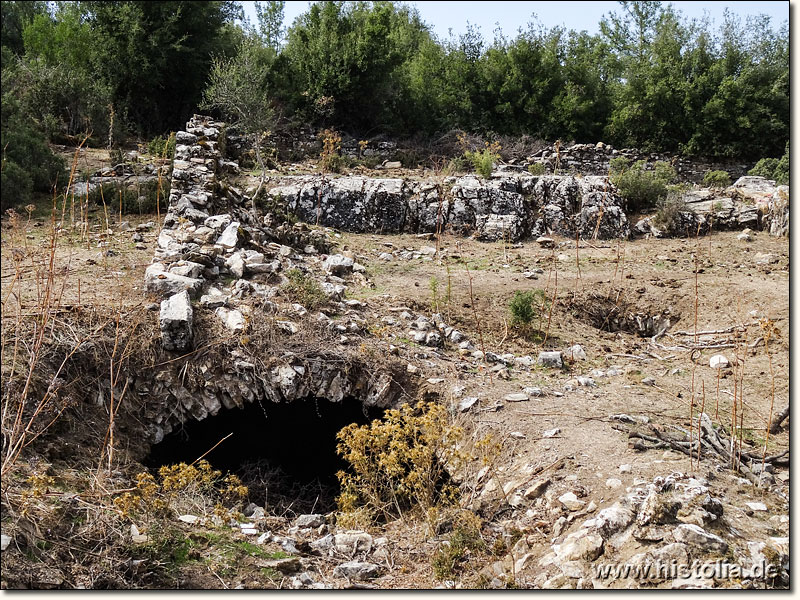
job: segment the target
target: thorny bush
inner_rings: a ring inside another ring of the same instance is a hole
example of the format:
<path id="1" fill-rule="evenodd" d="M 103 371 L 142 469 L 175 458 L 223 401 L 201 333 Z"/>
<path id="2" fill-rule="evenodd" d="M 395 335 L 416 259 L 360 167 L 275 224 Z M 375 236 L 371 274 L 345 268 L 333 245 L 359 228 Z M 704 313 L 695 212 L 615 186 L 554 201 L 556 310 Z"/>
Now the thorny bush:
<path id="1" fill-rule="evenodd" d="M 400 409 L 388 410 L 382 420 L 375 420 L 369 425 L 348 425 L 339 432 L 337 451 L 350 465 L 349 470 L 337 473 L 342 490 L 337 502 L 341 511 L 347 513 L 366 510 L 371 520 L 402 515 L 404 511 L 417 507 L 426 510 L 435 506 L 452 504 L 458 499 L 458 488 L 449 480 L 447 470 L 457 467 L 469 458 L 462 450 L 460 444 L 464 433 L 462 428 L 452 424 L 444 407 L 431 402 L 421 402 L 415 409 L 405 403 Z"/>
<path id="2" fill-rule="evenodd" d="M 193 512 L 205 515 L 211 514 L 225 521 L 235 515 L 241 506 L 241 501 L 248 496 L 248 489 L 244 486 L 236 475 L 222 475 L 221 471 L 212 469 L 208 461 L 200 460 L 196 466 L 182 463 L 160 467 L 157 478 L 147 472 L 141 472 L 136 477 L 137 484 L 134 490 L 117 496 L 114 500 L 114 504 L 124 518 L 153 518 L 168 517 L 175 513 Z"/>

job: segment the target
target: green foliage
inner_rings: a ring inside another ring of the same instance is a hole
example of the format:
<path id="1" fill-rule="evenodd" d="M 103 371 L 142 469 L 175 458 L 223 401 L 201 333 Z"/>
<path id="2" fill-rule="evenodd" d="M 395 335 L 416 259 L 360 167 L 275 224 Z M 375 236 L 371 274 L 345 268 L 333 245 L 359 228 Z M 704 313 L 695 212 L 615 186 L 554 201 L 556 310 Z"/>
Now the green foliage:
<path id="1" fill-rule="evenodd" d="M 481 525 L 480 520 L 475 514 L 464 511 L 458 517 L 448 538 L 447 543 L 439 546 L 431 559 L 431 564 L 435 577 L 440 580 L 451 580 L 464 571 L 464 564 L 471 552 L 478 552 L 486 550 L 486 545 L 481 536 Z"/>
<path id="2" fill-rule="evenodd" d="M 99 207 L 105 203 L 110 213 L 118 213 L 121 204 L 123 214 L 136 214 L 141 215 L 155 213 L 158 206 L 163 212 L 168 202 L 170 187 L 170 182 L 168 178 L 162 178 L 160 192 L 157 180 L 148 181 L 138 186 L 122 186 L 116 183 L 106 183 L 95 187 L 89 194 L 89 200 L 91 205 Z"/>
<path id="3" fill-rule="evenodd" d="M 155 137 L 148 143 L 147 148 L 149 155 L 156 157 L 165 157 L 170 159 L 174 158 L 176 142 L 175 133 L 171 132 L 165 139 L 163 136 L 159 135 Z"/>
<path id="4" fill-rule="evenodd" d="M 0 146 L 2 150 L 2 197 L 0 201 L 4 212 L 9 207 L 28 204 L 31 200 L 33 192 L 52 193 L 52 187 L 59 181 L 66 185 L 65 165 L 63 161 L 51 151 L 47 144 L 45 135 L 27 119 L 13 93 L 3 91 L 0 121 Z M 8 51 L 3 48 L 4 59 Z M 5 83 L 6 74 L 5 69 L 3 77 Z"/>
<path id="5" fill-rule="evenodd" d="M 784 154 L 780 159 L 770 158 L 762 158 L 756 164 L 748 173 L 750 175 L 763 177 L 775 181 L 777 185 L 788 185 L 790 172 L 789 169 L 789 142 L 787 141 Z"/>
<path id="6" fill-rule="evenodd" d="M 761 158 L 756 164 L 748 173 L 748 175 L 764 177 L 768 179 L 774 179 L 773 175 L 778 165 L 779 160 L 775 158 Z"/>
<path id="7" fill-rule="evenodd" d="M 655 206 L 661 200 L 666 199 L 668 191 L 667 186 L 677 177 L 673 167 L 667 163 L 659 161 L 655 163 L 653 170 L 647 170 L 647 161 L 638 161 L 632 165 L 628 159 L 620 158 L 610 160 L 610 180 L 618 189 L 626 204 L 626 211 L 634 212 Z"/>
<path id="8" fill-rule="evenodd" d="M 544 290 L 539 289 L 523 291 L 516 290 L 509 304 L 509 310 L 511 317 L 511 324 L 516 327 L 525 328 L 529 327 L 538 315 L 540 307 L 545 298 Z"/>
<path id="9" fill-rule="evenodd" d="M 300 304 L 309 310 L 313 310 L 327 303 L 327 297 L 318 282 L 311 276 L 304 273 L 298 269 L 291 269 L 286 274 L 288 281 L 282 288 L 282 293 L 288 297 L 293 301 Z"/>
<path id="10" fill-rule="evenodd" d="M 448 276 L 444 295 L 441 295 L 439 288 L 439 280 L 435 277 L 431 277 L 429 281 L 429 286 L 431 293 L 431 313 L 437 313 L 441 311 L 443 306 L 450 306 L 452 289 L 451 284 L 450 269 L 448 264 L 447 270 Z"/>
<path id="11" fill-rule="evenodd" d="M 285 2 L 271 0 L 263 3 L 256 1 L 254 5 L 257 17 L 258 25 L 258 33 L 266 46 L 278 52 L 282 40 L 285 33 L 283 26 L 284 16 Z"/>
<path id="12" fill-rule="evenodd" d="M 670 190 L 664 199 L 659 200 L 656 213 L 653 219 L 655 225 L 668 233 L 678 233 L 678 229 L 681 222 L 680 214 L 688 211 L 682 192 Z"/>
<path id="13" fill-rule="evenodd" d="M 545 166 L 540 163 L 534 163 L 529 165 L 528 172 L 532 175 L 540 176 L 545 174 Z"/>
<path id="14" fill-rule="evenodd" d="M 415 9 L 386 2 L 367 3 L 319 2 L 311 5 L 308 11 L 297 18 L 288 32 L 283 55 L 287 59 L 291 88 L 288 93 L 290 103 L 309 121 L 325 126 L 333 122 L 339 127 L 364 131 L 379 124 L 387 124 L 395 132 L 407 117 L 416 123 L 416 107 L 405 102 L 406 69 L 423 40 L 430 40 L 430 36 Z"/>
<path id="15" fill-rule="evenodd" d="M 18 56 L 24 54 L 23 30 L 36 16 L 47 12 L 47 3 L 42 1 L 1 1 L 0 6 L 0 21 L 2 45 Z"/>
<path id="16" fill-rule="evenodd" d="M 2 2 L 2 44 L 27 67 L 14 94 L 29 118 L 54 140 L 88 131 L 104 139 L 113 107 L 117 127 L 148 137 L 178 126 L 196 109 L 205 88 L 206 105 L 258 132 L 272 129 L 272 109 L 321 128 L 335 128 L 355 134 L 432 135 L 453 129 L 504 135 L 526 134 L 549 140 L 604 141 L 651 151 L 675 151 L 693 155 L 752 159 L 779 156 L 789 136 L 789 26 L 758 15 L 744 22 L 728 12 L 717 30 L 704 21 L 689 21 L 671 6 L 660 2 L 626 2 L 603 19 L 598 35 L 532 23 L 507 38 L 499 31 L 489 44 L 479 29 L 471 25 L 463 35 L 436 38 L 414 8 L 391 2 L 315 2 L 283 32 L 284 2 L 257 2 L 257 25 L 237 21 L 244 15 L 238 3 L 226 1 L 196 2 L 173 0 L 164 2 L 58 2 Z"/>
<path id="17" fill-rule="evenodd" d="M 242 13 L 233 2 L 214 1 L 204 2 L 170 1 L 162 2 L 118 2 L 88 1 L 79 3 L 84 21 L 91 28 L 92 44 L 90 53 L 93 75 L 104 80 L 109 87 L 118 113 L 143 133 L 166 130 L 186 120 L 198 105 L 210 69 L 212 56 L 230 53 L 232 48 L 225 46 L 230 39 L 224 35 L 225 26 Z"/>
<path id="18" fill-rule="evenodd" d="M 443 170 L 443 174 L 448 175 L 453 175 L 465 172 L 468 167 L 466 159 L 462 156 L 457 156 L 450 160 L 446 166 Z"/>
<path id="19" fill-rule="evenodd" d="M 710 188 L 725 188 L 731 185 L 731 180 L 728 172 L 721 170 L 711 170 L 706 172 L 703 178 L 703 185 Z"/>
<path id="20" fill-rule="evenodd" d="M 267 74 L 274 58 L 274 53 L 271 49 L 265 48 L 255 37 L 249 37 L 243 41 L 234 57 L 230 58 L 214 58 L 209 76 L 209 82 L 204 92 L 202 107 L 219 110 L 229 122 L 236 125 L 242 132 L 250 137 L 259 166 L 264 170 L 265 166 L 261 152 L 261 144 L 268 131 L 273 125 L 274 112 L 270 103 Z"/>
<path id="21" fill-rule="evenodd" d="M 490 145 L 487 141 L 484 148 L 480 151 L 465 151 L 464 155 L 472 164 L 475 170 L 485 179 L 490 178 L 493 169 L 494 163 L 500 159 L 499 153 L 500 147 L 496 141 Z"/>

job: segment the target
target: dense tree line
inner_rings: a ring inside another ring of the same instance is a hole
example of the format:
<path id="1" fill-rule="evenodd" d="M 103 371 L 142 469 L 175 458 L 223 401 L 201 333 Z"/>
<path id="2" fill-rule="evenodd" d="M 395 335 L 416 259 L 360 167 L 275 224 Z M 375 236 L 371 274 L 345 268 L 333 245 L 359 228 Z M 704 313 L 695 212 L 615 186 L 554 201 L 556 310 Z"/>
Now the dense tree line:
<path id="1" fill-rule="evenodd" d="M 530 135 L 550 140 L 605 141 L 618 145 L 717 157 L 780 157 L 789 137 L 789 24 L 772 24 L 767 16 L 742 21 L 730 13 L 716 30 L 704 21 L 689 20 L 661 2 L 626 2 L 602 20 L 599 34 L 544 27 L 534 21 L 508 38 L 498 31 L 490 44 L 474 26 L 462 36 L 438 39 L 413 8 L 390 2 L 317 2 L 284 30 L 282 2 L 257 3 L 258 23 L 248 23 L 238 2 L 136 1 L 2 2 L 2 126 L 4 161 L 24 171 L 36 163 L 39 172 L 28 185 L 40 188 L 54 167 L 41 159 L 43 136 L 52 141 L 72 140 L 91 130 L 94 143 L 113 143 L 129 135 L 148 137 L 176 129 L 203 103 L 203 93 L 228 66 L 250 69 L 242 80 L 253 85 L 248 97 L 263 100 L 263 111 L 283 123 L 335 127 L 357 135 L 429 136 L 456 128 L 487 134 Z M 206 106 L 220 107 L 206 97 Z"/>

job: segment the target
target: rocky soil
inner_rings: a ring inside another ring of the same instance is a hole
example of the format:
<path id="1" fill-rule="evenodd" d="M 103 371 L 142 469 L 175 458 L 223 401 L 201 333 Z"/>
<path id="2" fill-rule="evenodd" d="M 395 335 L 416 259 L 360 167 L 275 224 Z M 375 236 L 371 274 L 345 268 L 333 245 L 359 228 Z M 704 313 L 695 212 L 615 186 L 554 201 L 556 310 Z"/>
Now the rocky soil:
<path id="1" fill-rule="evenodd" d="M 157 557 L 125 563 L 121 581 L 97 578 L 105 545 L 64 564 L 36 561 L 36 549 L 63 542 L 20 515 L 18 499 L 30 473 L 47 472 L 59 481 L 41 496 L 54 507 L 81 487 L 80 450 L 58 446 L 90 435 L 79 421 L 31 448 L 26 465 L 4 490 L 2 585 L 8 587 L 378 588 L 788 588 L 789 494 L 788 421 L 765 440 L 770 417 L 789 401 L 789 246 L 780 223 L 788 223 L 788 191 L 745 178 L 727 191 L 697 190 L 692 219 L 716 219 L 708 235 L 669 238 L 637 219 L 631 228 L 616 192 L 600 177 L 497 175 L 488 183 L 471 176 L 451 180 L 287 177 L 267 181 L 264 205 L 250 199 L 259 182 L 217 155 L 218 124 L 198 118 L 179 134 L 168 213 L 92 228 L 86 240 L 65 232 L 55 260 L 58 273 L 71 279 L 62 291 L 66 316 L 105 301 L 151 322 L 153 358 L 148 369 L 126 374 L 135 413 L 121 426 L 120 467 L 111 489 L 127 489 L 151 446 L 185 424 L 261 401 L 284 403 L 312 396 L 334 402 L 356 397 L 365 407 L 387 408 L 422 396 L 444 404 L 472 443 L 490 436 L 500 445 L 490 464 L 451 474 L 461 485 L 460 509 L 478 516 L 478 539 L 445 570 L 431 560 L 455 544 L 453 519 L 411 516 L 355 530 L 341 524 L 336 512 L 283 511 L 251 502 L 233 523 L 190 512 L 172 515 L 173 527 L 191 542 L 189 554 L 168 578 L 147 578 Z M 35 286 L 10 288 L 22 265 L 32 264 L 47 237 L 45 221 L 3 225 L 3 298 L 23 310 L 35 303 Z M 543 289 L 546 301 L 528 330 L 513 325 L 508 307 L 515 291 Z M 151 543 L 154 534 L 126 521 L 104 539 L 106 547 L 128 548 Z M 317 283 L 321 298 L 289 293 L 290 275 Z M 96 418 L 102 423 L 104 402 L 115 385 L 100 378 Z M 287 223 L 276 208 L 285 199 L 304 222 Z M 304 444 L 302 423 L 289 423 Z M 737 440 L 730 456 L 732 426 Z"/>

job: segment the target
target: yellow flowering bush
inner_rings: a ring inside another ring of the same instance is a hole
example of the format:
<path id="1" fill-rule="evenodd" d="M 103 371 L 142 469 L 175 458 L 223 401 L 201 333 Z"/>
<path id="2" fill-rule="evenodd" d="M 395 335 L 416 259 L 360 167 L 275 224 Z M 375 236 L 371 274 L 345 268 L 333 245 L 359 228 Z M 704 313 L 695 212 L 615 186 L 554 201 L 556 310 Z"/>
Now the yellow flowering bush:
<path id="1" fill-rule="evenodd" d="M 348 425 L 338 433 L 337 452 L 350 464 L 350 470 L 337 473 L 341 486 L 341 493 L 338 499 L 339 508 L 347 514 L 367 508 L 373 518 L 398 516 L 405 510 L 418 507 L 424 510 L 439 504 L 451 504 L 457 500 L 459 490 L 449 479 L 446 468 L 453 468 L 469 458 L 459 449 L 464 430 L 451 424 L 445 408 L 432 402 L 422 402 L 414 408 L 405 403 L 401 408 L 387 411 L 382 420 L 375 420 L 369 425 Z"/>
<path id="2" fill-rule="evenodd" d="M 158 481 L 152 474 L 145 472 L 139 473 L 136 478 L 137 484 L 133 491 L 122 494 L 114 499 L 114 504 L 124 517 L 129 517 L 143 513 L 153 516 L 158 516 L 173 512 L 187 512 L 212 513 L 222 517 L 230 517 L 233 509 L 237 508 L 239 502 L 247 497 L 248 490 L 236 475 L 222 475 L 221 471 L 214 470 L 206 460 L 200 460 L 196 466 L 183 463 L 165 466 L 159 468 Z"/>

